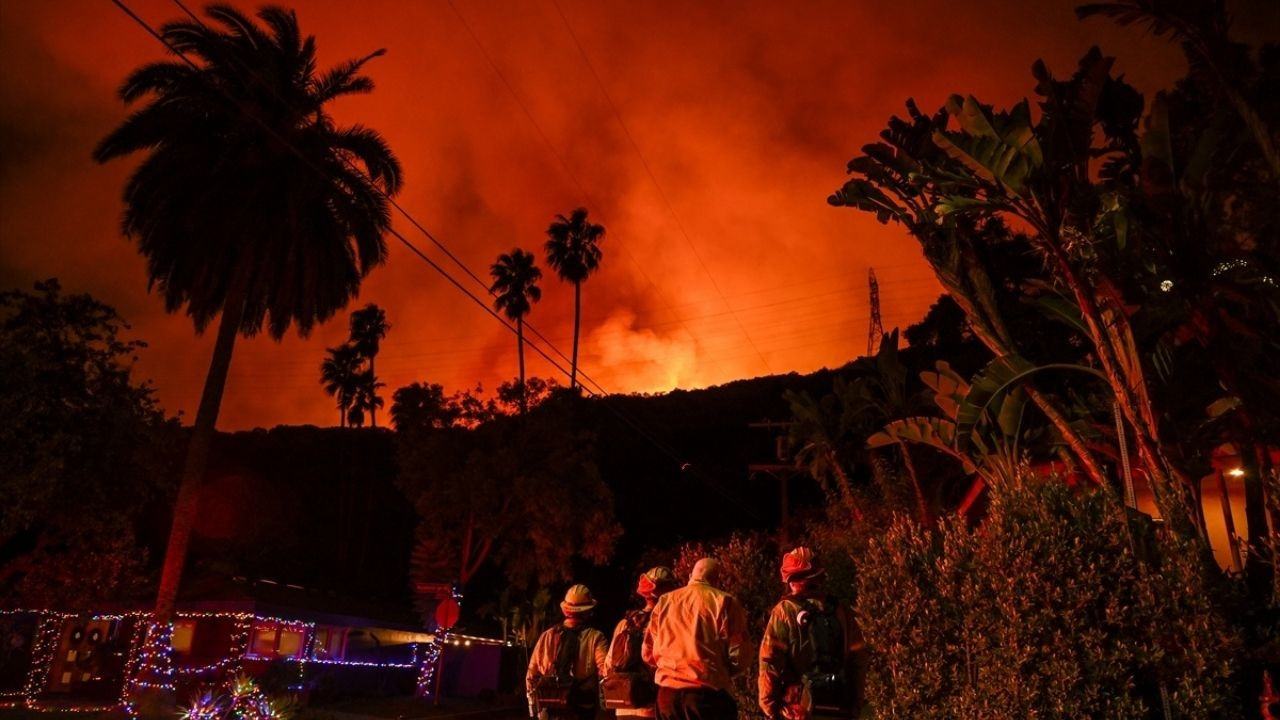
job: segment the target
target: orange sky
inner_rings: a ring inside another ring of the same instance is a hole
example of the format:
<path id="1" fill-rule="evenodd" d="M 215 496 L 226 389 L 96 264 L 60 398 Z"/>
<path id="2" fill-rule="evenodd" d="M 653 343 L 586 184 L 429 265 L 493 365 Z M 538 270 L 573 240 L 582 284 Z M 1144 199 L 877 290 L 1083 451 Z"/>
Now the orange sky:
<path id="1" fill-rule="evenodd" d="M 389 53 L 366 67 L 379 87 L 372 95 L 341 100 L 334 110 L 340 121 L 365 123 L 383 133 L 404 164 L 406 183 L 399 201 L 483 278 L 495 255 L 518 245 L 542 255 L 543 232 L 554 215 L 584 204 L 607 228 L 602 269 L 584 285 L 582 369 L 611 392 L 656 391 L 843 364 L 866 347 L 868 265 L 878 270 L 886 329 L 915 321 L 939 292 L 912 241 L 867 215 L 828 207 L 824 198 L 844 181 L 844 165 L 912 95 L 925 110 L 938 107 L 951 92 L 972 92 L 985 102 L 1008 104 L 1031 92 L 1030 63 L 1041 56 L 1062 76 L 1092 43 L 1119 57 L 1117 69 L 1149 94 L 1185 68 L 1176 47 L 1099 21 L 1075 22 L 1069 1 L 742 2 L 720 3 L 539 0 L 493 2 L 301 0 L 295 4 L 303 31 L 317 36 L 323 66 L 385 46 Z M 137 367 L 142 378 L 151 378 L 167 411 L 193 417 L 213 338 L 195 336 L 185 315 L 165 316 L 158 297 L 147 294 L 142 261 L 118 230 L 121 188 L 133 162 L 94 165 L 90 148 L 126 114 L 113 92 L 130 68 L 163 57 L 162 47 L 106 0 L 0 4 L 0 287 L 24 286 L 49 275 L 116 306 L 149 345 Z M 414 381 L 440 382 L 451 390 L 482 383 L 487 390 L 516 373 L 514 337 L 391 238 L 389 261 L 369 277 L 356 303 L 378 302 L 394 324 L 376 364 L 388 391 Z M 338 413 L 317 382 L 323 351 L 346 337 L 345 311 L 306 338 L 240 340 L 218 424 L 223 430 L 300 423 L 335 424 Z M 572 291 L 546 273 L 543 299 L 528 319 L 567 353 L 572 331 Z M 1236 7 L 1240 30 L 1275 37 L 1276 13 Z M 155 25 L 181 12 L 170 0 L 134 0 L 128 4 Z M 438 260 L 443 256 L 399 217 L 396 227 Z M 531 353 L 529 374 L 548 376 L 556 371 Z M 600 79 L 598 83 L 572 38 L 575 34 Z"/>

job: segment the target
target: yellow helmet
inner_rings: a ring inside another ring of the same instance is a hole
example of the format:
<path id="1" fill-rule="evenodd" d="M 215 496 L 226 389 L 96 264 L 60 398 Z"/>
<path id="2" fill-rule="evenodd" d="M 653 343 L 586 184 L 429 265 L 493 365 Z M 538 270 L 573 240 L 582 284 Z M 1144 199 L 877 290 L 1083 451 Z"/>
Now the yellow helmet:
<path id="1" fill-rule="evenodd" d="M 560 608 L 565 615 L 570 615 L 584 613 L 594 608 L 597 604 L 588 587 L 582 584 L 576 584 L 568 589 L 563 600 L 560 604 Z"/>

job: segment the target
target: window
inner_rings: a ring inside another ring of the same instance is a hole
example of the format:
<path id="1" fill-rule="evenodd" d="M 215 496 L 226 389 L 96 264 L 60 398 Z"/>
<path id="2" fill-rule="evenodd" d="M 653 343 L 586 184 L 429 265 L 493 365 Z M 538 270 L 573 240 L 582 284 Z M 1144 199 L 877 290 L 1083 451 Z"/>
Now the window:
<path id="1" fill-rule="evenodd" d="M 252 654 L 269 657 L 274 655 L 278 632 L 276 625 L 255 625 L 253 635 L 250 647 Z"/>
<path id="2" fill-rule="evenodd" d="M 171 637 L 171 646 L 174 652 L 181 655 L 185 655 L 190 653 L 196 625 L 196 621 L 192 620 L 182 620 L 175 622 Z"/>
<path id="3" fill-rule="evenodd" d="M 276 651 L 276 655 L 280 657 L 297 657 L 301 656 L 305 631 L 296 629 L 286 629 L 280 630 Z"/>
<path id="4" fill-rule="evenodd" d="M 341 628 L 317 627 L 315 631 L 315 638 L 312 656 L 317 659 L 342 659 L 345 630 Z"/>
<path id="5" fill-rule="evenodd" d="M 317 628 L 315 632 L 315 639 L 313 649 L 313 657 L 320 659 L 329 659 L 331 656 L 329 650 L 329 646 L 331 630 L 327 628 Z"/>
<path id="6" fill-rule="evenodd" d="M 304 654 L 308 629 L 303 625 L 260 621 L 255 624 L 250 642 L 250 654 L 264 658 L 299 658 Z"/>

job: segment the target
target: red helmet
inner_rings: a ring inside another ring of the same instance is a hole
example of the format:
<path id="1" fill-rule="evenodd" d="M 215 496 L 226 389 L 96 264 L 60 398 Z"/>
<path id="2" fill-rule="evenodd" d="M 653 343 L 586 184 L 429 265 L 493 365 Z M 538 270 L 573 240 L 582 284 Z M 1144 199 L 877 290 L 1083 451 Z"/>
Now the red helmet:
<path id="1" fill-rule="evenodd" d="M 794 549 L 783 556 L 781 568 L 782 581 L 786 583 L 803 581 L 822 576 L 825 572 L 818 562 L 815 555 L 811 549 L 802 546 Z"/>
<path id="2" fill-rule="evenodd" d="M 657 566 L 644 573 L 639 579 L 636 591 L 640 596 L 647 598 L 654 598 L 676 587 L 677 580 L 671 570 L 664 566 Z"/>

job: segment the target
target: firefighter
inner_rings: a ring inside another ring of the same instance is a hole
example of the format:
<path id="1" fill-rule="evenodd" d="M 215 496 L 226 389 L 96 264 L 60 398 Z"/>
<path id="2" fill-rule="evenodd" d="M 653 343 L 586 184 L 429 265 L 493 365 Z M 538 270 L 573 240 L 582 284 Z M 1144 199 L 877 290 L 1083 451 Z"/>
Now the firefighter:
<path id="1" fill-rule="evenodd" d="M 852 612 L 821 592 L 825 573 L 808 547 L 798 547 L 782 556 L 781 577 L 789 592 L 771 611 L 762 639 L 759 654 L 758 703 L 767 720 L 807 720 L 820 717 L 858 717 L 861 704 L 861 659 L 865 646 Z"/>
<path id="2" fill-rule="evenodd" d="M 606 673 L 606 641 L 602 632 L 585 625 L 597 603 L 586 585 L 577 584 L 569 588 L 560 606 L 564 618 L 563 623 L 545 630 L 537 641 L 531 653 L 526 678 L 531 717 L 570 720 L 593 720 L 599 707 L 599 681 Z"/>
<path id="3" fill-rule="evenodd" d="M 656 668 L 655 680 L 658 686 L 657 713 L 658 720 L 737 720 L 737 706 L 730 692 L 733 678 L 741 672 L 740 660 L 746 622 L 745 610 L 735 597 L 713 586 L 718 576 L 719 564 L 714 558 L 703 558 L 696 563 L 687 586 L 667 593 L 658 599 L 644 637 L 643 654 L 645 662 Z"/>
<path id="4" fill-rule="evenodd" d="M 644 663 L 642 650 L 644 633 L 658 598 L 678 585 L 674 574 L 667 567 L 657 566 L 639 576 L 636 592 L 644 601 L 644 607 L 627 613 L 615 628 L 609 648 L 608 674 L 602 686 L 606 708 L 614 709 L 618 717 L 633 717 L 654 718 L 656 713 L 656 688 L 653 669 Z"/>

